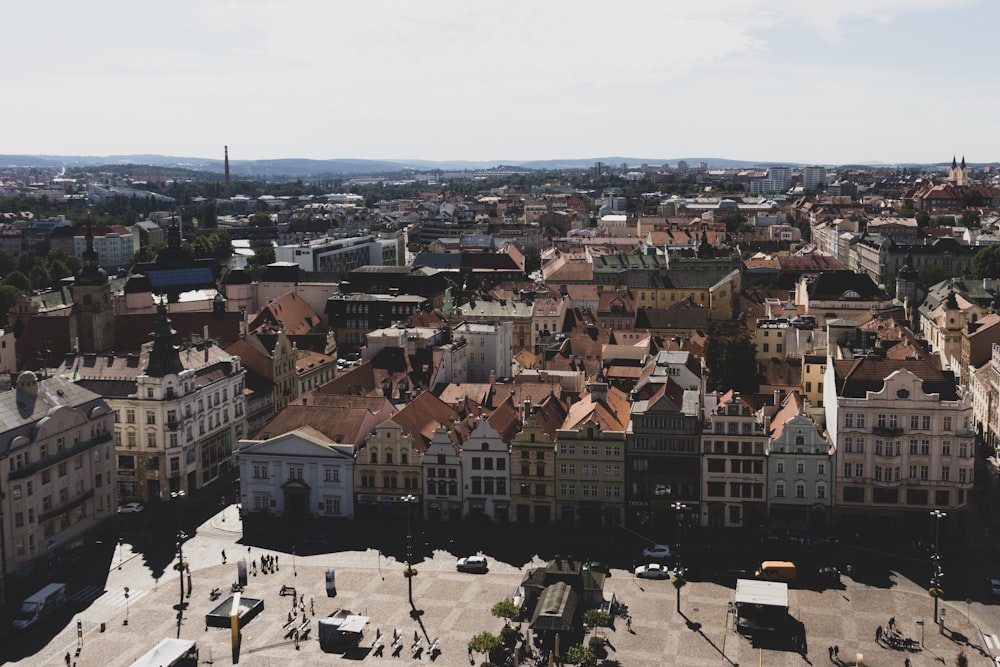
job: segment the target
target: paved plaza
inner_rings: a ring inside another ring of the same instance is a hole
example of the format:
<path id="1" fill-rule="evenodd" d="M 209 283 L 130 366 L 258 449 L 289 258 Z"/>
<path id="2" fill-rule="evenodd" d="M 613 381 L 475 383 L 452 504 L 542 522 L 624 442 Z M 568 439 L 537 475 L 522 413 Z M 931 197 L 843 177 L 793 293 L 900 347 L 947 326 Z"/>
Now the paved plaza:
<path id="1" fill-rule="evenodd" d="M 456 573 L 455 554 L 435 550 L 433 557 L 416 565 L 419 574 L 413 579 L 413 600 L 420 613 L 418 622 L 411 618 L 402 564 L 373 550 L 297 556 L 251 548 L 249 558 L 258 562 L 258 575 L 251 575 L 244 595 L 264 600 L 264 611 L 244 627 L 237 663 L 244 666 L 319 665 L 358 662 L 374 666 L 426 664 L 428 643 L 440 639 L 441 654 L 435 662 L 442 665 L 468 665 L 467 641 L 483 629 L 499 634 L 504 622 L 490 615 L 492 604 L 515 593 L 524 569 L 493 560 L 488 575 Z M 946 605 L 946 633 L 942 635 L 932 621 L 933 602 L 924 590 L 899 577 L 889 589 L 862 586 L 845 576 L 843 589 L 819 591 L 794 588 L 788 592 L 791 621 L 803 624 L 806 642 L 801 653 L 790 647 L 775 648 L 757 647 L 734 630 L 730 606 L 735 590 L 715 583 L 693 582 L 682 588 L 679 615 L 675 589 L 669 581 L 637 580 L 624 570 L 614 570 L 606 582 L 605 599 L 616 598 L 627 605 L 633 620 L 631 632 L 621 620 L 605 633 L 610 643 L 608 658 L 622 666 L 665 665 L 702 666 L 765 665 L 773 667 L 834 664 L 853 665 L 857 654 L 863 655 L 865 666 L 902 667 L 908 657 L 913 667 L 956 664 L 958 653 L 964 650 L 972 665 L 993 665 L 981 633 L 963 606 Z M 105 587 L 107 592 L 82 611 L 37 654 L 12 664 L 60 666 L 69 651 L 76 666 L 127 667 L 161 639 L 178 635 L 175 607 L 180 596 L 177 573 L 168 569 L 157 585 L 129 603 L 127 614 L 120 597 L 129 563 L 120 572 L 114 565 Z M 219 603 L 209 600 L 209 590 L 219 586 L 226 597 L 236 576 L 236 559 L 247 557 L 246 547 L 229 547 L 228 561 L 192 570 L 193 591 L 180 624 L 179 637 L 197 641 L 201 664 L 234 665 L 228 629 L 205 628 L 205 614 Z M 372 618 L 360 648 L 345 655 L 323 653 L 316 638 L 316 620 L 344 607 Z M 293 600 L 280 594 L 281 586 L 294 586 L 305 607 L 296 613 L 311 619 L 309 637 L 297 648 L 284 629 Z M 906 652 L 894 650 L 876 642 L 875 629 L 886 625 L 894 616 L 901 635 L 923 643 L 923 649 Z M 402 634 L 404 647 L 399 657 L 375 656 L 369 649 L 378 631 L 391 637 L 395 629 Z M 279 571 L 265 575 L 259 572 L 260 557 L 277 554 Z M 326 597 L 324 571 L 332 566 L 336 571 L 337 597 Z M 216 529 L 231 530 L 240 526 L 236 519 L 224 525 L 218 516 L 211 522 Z M 424 652 L 414 659 L 410 648 L 416 633 Z M 78 656 L 76 620 L 82 621 L 83 635 Z M 829 647 L 839 647 L 839 664 L 830 660 Z M 544 564 L 537 557 L 530 566 Z M 967 645 L 955 633 L 969 639 Z"/>

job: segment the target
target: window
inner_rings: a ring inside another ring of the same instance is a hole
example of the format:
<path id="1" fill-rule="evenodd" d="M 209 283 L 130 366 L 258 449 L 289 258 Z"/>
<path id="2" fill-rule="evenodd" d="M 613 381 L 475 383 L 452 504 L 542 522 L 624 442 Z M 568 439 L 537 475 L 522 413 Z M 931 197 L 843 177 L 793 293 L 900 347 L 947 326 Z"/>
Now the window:
<path id="1" fill-rule="evenodd" d="M 853 413 L 847 412 L 844 417 L 844 424 L 845 428 L 854 428 L 854 417 Z"/>
<path id="2" fill-rule="evenodd" d="M 951 416 L 944 416 L 943 419 L 943 425 L 942 429 L 945 431 L 952 431 L 952 420 Z"/>
<path id="3" fill-rule="evenodd" d="M 49 469 L 41 470 L 41 479 L 40 481 L 43 485 L 51 483 L 51 472 Z"/>
<path id="4" fill-rule="evenodd" d="M 864 463 L 855 463 L 855 468 L 854 475 L 859 478 L 864 476 Z"/>
<path id="5" fill-rule="evenodd" d="M 918 439 L 909 439 L 909 454 L 916 455 L 918 451 Z"/>
<path id="6" fill-rule="evenodd" d="M 941 481 L 950 481 L 950 466 L 942 466 L 941 471 Z"/>
<path id="7" fill-rule="evenodd" d="M 535 496 L 546 496 L 546 488 L 545 484 L 535 484 Z"/>
<path id="8" fill-rule="evenodd" d="M 327 514 L 334 514 L 339 515 L 341 512 L 341 499 L 338 497 L 329 497 L 325 499 L 324 505 L 324 509 Z"/>
<path id="9" fill-rule="evenodd" d="M 951 456 L 950 449 L 950 441 L 946 440 L 942 442 L 941 452 L 943 456 Z"/>
<path id="10" fill-rule="evenodd" d="M 805 499 L 805 487 L 804 483 L 796 483 L 795 494 L 796 499 Z"/>
<path id="11" fill-rule="evenodd" d="M 486 456 L 483 460 L 484 470 L 494 470 L 494 459 Z"/>
<path id="12" fill-rule="evenodd" d="M 843 477 L 849 477 L 852 475 L 853 465 L 849 462 L 845 462 L 843 468 Z"/>
<path id="13" fill-rule="evenodd" d="M 19 485 L 15 485 L 11 487 L 12 497 L 15 501 L 22 498 L 22 487 Z"/>
<path id="14" fill-rule="evenodd" d="M 848 436 L 844 440 L 844 451 L 847 453 L 853 452 L 853 438 Z"/>
<path id="15" fill-rule="evenodd" d="M 126 410 L 126 423 L 133 424 L 136 422 L 135 410 L 130 408 Z"/>
<path id="16" fill-rule="evenodd" d="M 930 455 L 930 443 L 929 439 L 921 439 L 921 455 Z"/>
<path id="17" fill-rule="evenodd" d="M 145 415 L 146 417 L 146 425 L 156 425 L 156 417 L 155 412 L 151 411 L 146 411 Z"/>
<path id="18" fill-rule="evenodd" d="M 784 482 L 777 482 L 775 488 L 775 496 L 781 498 L 785 497 L 785 486 Z"/>
<path id="19" fill-rule="evenodd" d="M 864 438 L 862 437 L 858 437 L 856 443 L 856 452 L 860 453 L 864 453 L 865 449 Z"/>
<path id="20" fill-rule="evenodd" d="M 820 461 L 817 465 L 817 474 L 821 476 L 825 476 L 825 463 Z"/>
<path id="21" fill-rule="evenodd" d="M 918 415 L 911 415 L 910 420 L 910 426 L 911 430 L 915 430 L 919 428 L 919 424 L 920 418 Z"/>
<path id="22" fill-rule="evenodd" d="M 816 495 L 817 499 L 823 499 L 827 497 L 826 486 L 825 484 L 819 483 L 816 487 Z"/>
<path id="23" fill-rule="evenodd" d="M 571 464 L 562 463 L 560 466 L 560 475 L 576 475 L 576 469 L 575 464 Z"/>
<path id="24" fill-rule="evenodd" d="M 710 497 L 725 497 L 725 491 L 726 487 L 725 482 L 708 482 L 707 487 L 707 495 Z"/>
<path id="25" fill-rule="evenodd" d="M 708 458 L 707 465 L 708 472 L 720 473 L 725 471 L 725 459 L 717 458 Z M 778 472 L 783 472 L 782 468 L 783 464 L 779 460 L 778 465 L 779 469 Z"/>
<path id="26" fill-rule="evenodd" d="M 804 461 L 798 461 L 796 464 L 796 473 L 800 475 L 804 474 L 805 470 L 805 466 Z"/>
<path id="27" fill-rule="evenodd" d="M 147 448 L 156 448 L 157 444 L 156 433 L 147 433 Z"/>
<path id="28" fill-rule="evenodd" d="M 325 466 L 324 469 L 324 477 L 325 481 L 332 482 L 340 482 L 340 471 L 339 467 L 335 466 Z"/>
<path id="29" fill-rule="evenodd" d="M 65 477 L 67 474 L 67 466 L 65 461 L 58 463 L 57 469 L 59 477 Z"/>
<path id="30" fill-rule="evenodd" d="M 857 426 L 860 430 L 865 428 L 865 413 L 857 413 Z"/>
<path id="31" fill-rule="evenodd" d="M 288 469 L 288 480 L 302 480 L 304 473 L 304 466 L 300 465 L 290 465 Z"/>

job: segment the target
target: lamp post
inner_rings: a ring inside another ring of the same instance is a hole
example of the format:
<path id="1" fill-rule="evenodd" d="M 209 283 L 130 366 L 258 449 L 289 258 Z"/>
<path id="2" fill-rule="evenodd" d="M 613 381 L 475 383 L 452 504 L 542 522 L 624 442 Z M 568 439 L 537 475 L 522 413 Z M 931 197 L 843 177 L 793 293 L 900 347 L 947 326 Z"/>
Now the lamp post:
<path id="1" fill-rule="evenodd" d="M 180 502 L 186 495 L 185 491 L 179 490 L 170 494 L 176 506 L 177 512 L 177 542 L 176 542 L 178 558 L 178 563 L 176 567 L 179 573 L 180 587 L 180 603 L 183 604 L 184 600 L 184 578 L 185 562 L 183 556 L 183 542 L 187 537 L 181 526 L 181 521 Z"/>
<path id="2" fill-rule="evenodd" d="M 412 609 L 416 610 L 413 598 L 413 590 L 412 583 L 413 577 L 412 564 L 412 541 L 410 504 L 414 503 L 417 499 L 414 495 L 410 494 L 401 498 L 401 502 L 406 506 L 407 528 L 406 561 L 406 572 L 408 584 L 408 598 Z"/>
<path id="3" fill-rule="evenodd" d="M 676 526 L 678 540 L 681 533 L 683 521 L 683 512 L 687 509 L 687 505 L 681 502 L 674 502 L 671 506 L 675 513 Z"/>
<path id="4" fill-rule="evenodd" d="M 939 603 L 938 601 L 941 594 L 940 580 L 943 576 L 943 572 L 940 564 L 939 541 L 939 532 L 940 522 L 947 514 L 939 510 L 931 510 L 930 515 L 935 521 L 935 534 L 934 553 L 932 556 L 932 595 L 934 599 L 934 622 L 939 625 L 939 629 L 943 632 L 943 625 L 940 620 L 938 611 Z"/>
<path id="5" fill-rule="evenodd" d="M 293 575 L 297 577 L 297 573 L 295 557 L 296 555 L 296 547 L 294 546 L 293 545 L 292 550 Z"/>

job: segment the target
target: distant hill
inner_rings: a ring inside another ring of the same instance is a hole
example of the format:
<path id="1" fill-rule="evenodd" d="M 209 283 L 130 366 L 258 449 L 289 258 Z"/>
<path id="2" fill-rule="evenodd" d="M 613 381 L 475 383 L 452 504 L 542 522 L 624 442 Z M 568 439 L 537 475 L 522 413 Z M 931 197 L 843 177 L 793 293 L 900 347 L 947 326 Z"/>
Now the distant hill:
<path id="1" fill-rule="evenodd" d="M 479 171 L 500 167 L 536 170 L 583 169 L 593 167 L 597 162 L 613 167 L 625 164 L 637 168 L 643 164 L 657 167 L 666 164 L 674 167 L 681 159 L 694 168 L 704 161 L 712 169 L 731 169 L 764 168 L 777 165 L 795 167 L 805 166 L 801 163 L 777 162 L 759 162 L 718 158 L 692 157 L 661 159 L 661 158 L 612 157 L 576 158 L 524 161 L 505 160 L 491 161 L 436 161 L 407 159 L 391 160 L 337 159 L 321 160 L 292 158 L 264 160 L 230 160 L 230 172 L 233 177 L 261 179 L 286 177 L 293 178 L 348 177 L 435 171 Z M 119 165 L 131 164 L 186 169 L 222 174 L 224 170 L 224 160 L 144 154 L 129 155 L 83 156 L 0 155 L 0 167 L 88 168 L 114 164 Z M 918 167 L 931 165 L 908 164 L 899 166 Z M 881 163 L 866 166 L 889 166 Z"/>

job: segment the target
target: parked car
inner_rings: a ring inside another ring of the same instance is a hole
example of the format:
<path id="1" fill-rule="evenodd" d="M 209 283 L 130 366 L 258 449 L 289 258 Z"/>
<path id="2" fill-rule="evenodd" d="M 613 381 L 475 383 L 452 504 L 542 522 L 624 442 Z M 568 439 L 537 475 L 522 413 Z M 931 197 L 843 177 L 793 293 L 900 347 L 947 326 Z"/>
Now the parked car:
<path id="1" fill-rule="evenodd" d="M 303 543 L 308 544 L 313 544 L 324 545 L 328 544 L 328 538 L 325 534 L 319 533 L 303 538 L 302 541 Z"/>
<path id="2" fill-rule="evenodd" d="M 471 556 L 458 559 L 456 567 L 459 572 L 482 573 L 486 573 L 488 569 L 488 560 L 483 556 Z"/>
<path id="3" fill-rule="evenodd" d="M 996 578 L 989 578 L 987 581 L 989 590 L 991 595 L 995 597 L 1000 597 L 1000 579 Z"/>
<path id="4" fill-rule="evenodd" d="M 130 502 L 119 506 L 118 511 L 120 513 L 138 513 L 143 511 L 144 507 L 141 503 L 137 502 Z"/>
<path id="5" fill-rule="evenodd" d="M 654 579 L 668 579 L 670 574 L 666 567 L 658 563 L 651 563 L 646 565 L 640 566 L 635 569 L 635 576 L 639 578 Z"/>
<path id="6" fill-rule="evenodd" d="M 666 559 L 671 557 L 672 553 L 670 548 L 668 545 L 660 544 L 656 544 L 649 547 L 644 548 L 642 554 L 644 558 L 657 559 Z"/>

